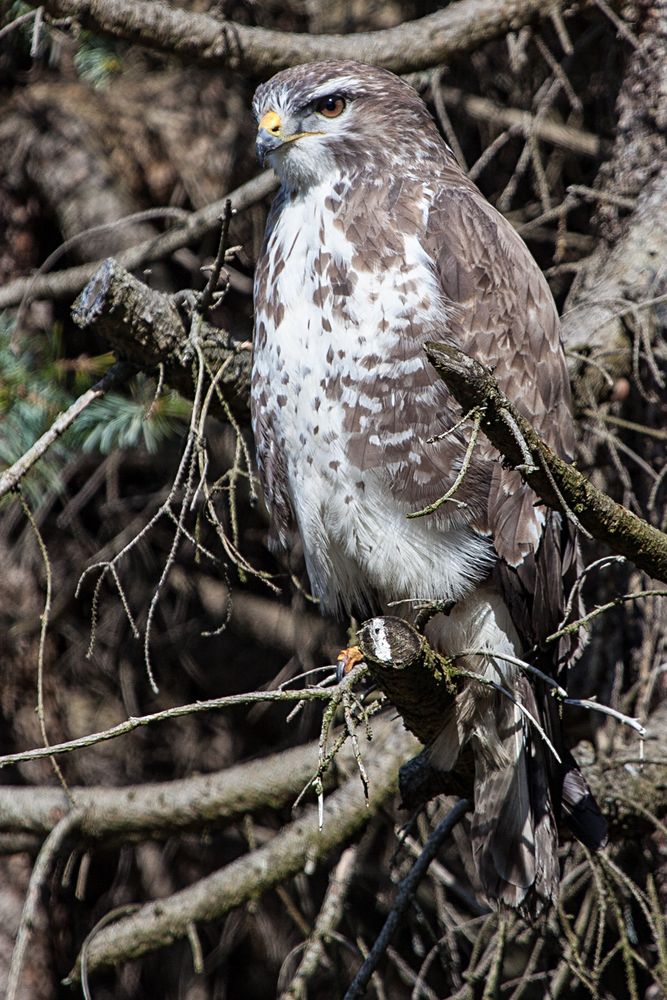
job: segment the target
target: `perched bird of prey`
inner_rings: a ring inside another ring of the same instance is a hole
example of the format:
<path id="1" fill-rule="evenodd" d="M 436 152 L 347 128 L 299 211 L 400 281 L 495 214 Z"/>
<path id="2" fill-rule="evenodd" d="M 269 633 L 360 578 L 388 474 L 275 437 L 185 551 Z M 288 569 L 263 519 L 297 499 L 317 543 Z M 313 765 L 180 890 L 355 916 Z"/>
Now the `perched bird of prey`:
<path id="1" fill-rule="evenodd" d="M 461 170 L 416 91 L 390 72 L 355 62 L 330 60 L 286 69 L 258 88 L 254 100 L 259 158 L 273 167 L 282 183 L 270 214 L 256 274 L 252 415 L 259 467 L 276 544 L 288 548 L 300 536 L 311 586 L 326 613 L 368 615 L 399 601 L 442 601 L 452 609 L 431 619 L 427 634 L 434 646 L 467 669 L 502 686 L 512 698 L 473 680 L 464 688 L 431 751 L 435 767 L 452 770 L 463 747 L 473 751 L 475 778 L 472 848 L 482 885 L 488 898 L 519 906 L 532 897 L 553 898 L 558 884 L 556 820 L 562 808 L 579 838 L 594 847 L 604 838 L 604 824 L 576 766 L 560 745 L 555 704 L 516 663 L 558 627 L 577 568 L 577 544 L 569 521 L 546 510 L 516 472 L 505 470 L 496 451 L 480 440 L 455 498 L 430 516 L 409 520 L 406 515 L 440 498 L 462 469 L 471 427 L 426 359 L 421 345 L 428 339 L 449 342 L 493 368 L 500 385 L 555 450 L 567 458 L 574 448 L 569 385 L 555 306 L 545 280 L 522 240 Z M 569 640 L 532 656 L 532 663 L 560 678 L 572 645 Z M 559 768 L 519 702 L 551 732 L 564 763 Z"/>

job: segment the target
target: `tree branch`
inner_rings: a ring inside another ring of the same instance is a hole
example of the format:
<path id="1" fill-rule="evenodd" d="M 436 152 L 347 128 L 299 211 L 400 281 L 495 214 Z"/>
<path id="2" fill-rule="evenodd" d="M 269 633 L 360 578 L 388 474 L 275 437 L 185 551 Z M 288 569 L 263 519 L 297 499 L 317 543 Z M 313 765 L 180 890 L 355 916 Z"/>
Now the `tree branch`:
<path id="1" fill-rule="evenodd" d="M 409 906 L 414 900 L 416 891 L 441 845 L 473 803 L 463 798 L 446 815 L 430 835 L 421 853 L 406 876 L 400 884 L 394 904 L 371 950 L 345 994 L 344 1000 L 356 1000 L 364 995 L 368 982 L 387 948 L 393 935 Z"/>
<path id="2" fill-rule="evenodd" d="M 263 199 L 277 188 L 278 182 L 273 172 L 267 170 L 247 182 L 225 197 L 191 214 L 186 224 L 175 228 L 154 238 L 141 242 L 117 254 L 115 261 L 129 270 L 133 270 L 164 257 L 201 239 L 217 228 L 227 200 L 231 200 L 233 210 L 240 212 Z M 104 262 L 98 260 L 59 271 L 53 274 L 37 274 L 31 277 L 19 278 L 0 288 L 0 309 L 16 306 L 24 299 L 61 298 L 76 294 Z"/>
<path id="3" fill-rule="evenodd" d="M 589 364 L 577 358 L 570 365 L 575 395 L 580 406 L 589 407 L 592 399 L 601 398 L 608 390 L 600 366 L 615 379 L 632 371 L 632 335 L 628 328 L 642 321 L 646 322 L 651 340 L 660 319 L 655 300 L 666 292 L 663 263 L 667 256 L 667 165 L 661 170 L 639 197 L 635 208 L 613 250 L 596 253 L 587 270 L 586 277 L 570 298 L 562 318 L 563 336 L 567 350 L 590 360 Z"/>
<path id="4" fill-rule="evenodd" d="M 298 690 L 256 691 L 210 699 L 177 706 L 142 716 L 133 716 L 110 728 L 46 747 L 41 747 L 0 756 L 0 768 L 16 763 L 47 758 L 62 753 L 72 752 L 107 741 L 132 732 L 136 729 L 153 723 L 233 706 L 273 702 L 297 703 L 301 701 L 329 701 L 333 692 L 329 689 L 312 687 Z"/>
<path id="5" fill-rule="evenodd" d="M 97 333 L 125 360 L 143 370 L 153 370 L 163 364 L 165 380 L 187 397 L 191 397 L 193 389 L 191 345 L 179 311 L 173 298 L 148 287 L 110 258 L 102 264 L 73 306 L 72 314 L 75 321 L 82 329 Z M 202 322 L 202 340 L 206 362 L 211 373 L 224 368 L 218 383 L 225 400 L 236 414 L 247 417 L 249 380 L 251 359 L 249 344 L 235 344 L 227 332 Z M 227 419 L 218 398 L 214 395 L 211 411 Z"/>
<path id="6" fill-rule="evenodd" d="M 49 428 L 23 455 L 0 475 L 0 498 L 4 497 L 7 493 L 16 488 L 22 479 L 55 441 L 65 433 L 83 411 L 92 403 L 103 396 L 111 389 L 123 383 L 132 374 L 132 366 L 124 362 L 119 362 L 112 366 L 106 374 L 93 386 L 79 397 L 75 401 L 67 410 L 58 415 Z"/>
<path id="7" fill-rule="evenodd" d="M 344 851 L 329 880 L 329 884 L 319 913 L 312 932 L 305 944 L 302 958 L 288 988 L 280 994 L 279 1000 L 307 1000 L 308 983 L 326 959 L 325 943 L 329 940 L 341 918 L 355 871 L 358 850 L 357 846 L 351 846 Z"/>
<path id="8" fill-rule="evenodd" d="M 398 766 L 416 748 L 413 738 L 393 725 L 378 751 L 368 757 L 369 790 L 367 799 L 356 771 L 342 787 L 325 799 L 323 826 L 320 830 L 317 806 L 308 807 L 300 818 L 284 828 L 267 844 L 170 897 L 146 904 L 137 913 L 103 929 L 89 944 L 87 958 L 88 971 L 137 958 L 187 936 L 190 927 L 198 922 L 214 920 L 250 899 L 256 898 L 269 889 L 303 870 L 305 865 L 323 860 L 359 830 L 395 790 Z M 79 981 L 80 961 L 70 975 L 70 981 Z"/>
<path id="9" fill-rule="evenodd" d="M 510 107 L 506 107 L 484 97 L 466 93 L 459 88 L 440 86 L 440 93 L 445 104 L 463 111 L 474 120 L 490 123 L 497 128 L 515 128 L 525 135 L 532 135 L 557 147 L 565 149 L 577 155 L 596 158 L 604 148 L 604 143 L 597 135 L 562 123 L 547 117 L 540 117 L 528 111 Z"/>
<path id="10" fill-rule="evenodd" d="M 455 665 L 431 651 L 425 638 L 402 619 L 382 617 L 367 621 L 357 632 L 357 640 L 373 677 L 402 717 L 405 725 L 427 746 L 442 727 L 442 719 L 456 691 L 457 671 Z M 667 785 L 664 779 L 667 756 L 667 704 L 663 704 L 646 722 L 646 762 L 641 766 L 626 768 L 617 753 L 611 761 L 606 759 L 586 768 L 586 777 L 595 796 L 607 813 L 610 827 L 615 837 L 635 836 L 667 813 Z M 474 765 L 469 752 L 464 750 L 455 772 L 442 772 L 431 766 L 429 750 L 425 750 L 401 766 L 399 781 L 403 807 L 414 810 L 438 795 L 445 794 L 472 797 Z M 573 703 L 563 697 L 563 704 Z M 590 703 L 588 707 L 604 708 Z"/>
<path id="11" fill-rule="evenodd" d="M 105 34 L 180 56 L 184 60 L 210 62 L 265 77 L 288 66 L 320 59 L 354 59 L 383 66 L 400 74 L 433 66 L 538 19 L 566 6 L 566 0 L 554 0 L 549 5 L 537 0 L 460 0 L 443 10 L 392 28 L 349 35 L 318 35 L 284 32 L 225 21 L 210 15 L 177 9 L 157 0 L 48 0 L 44 7 L 54 17 L 71 17 L 93 32 Z"/>
<path id="12" fill-rule="evenodd" d="M 614 378 L 631 373 L 633 330 L 644 323 L 649 341 L 663 320 L 658 309 L 643 307 L 666 292 L 664 262 L 667 257 L 667 135 L 664 125 L 664 95 L 667 90 L 667 9 L 664 3 L 641 0 L 635 5 L 639 42 L 628 62 L 616 104 L 617 131 L 611 156 L 600 169 L 595 185 L 602 197 L 596 216 L 601 238 L 584 271 L 572 287 L 563 316 L 563 335 L 568 349 L 591 360 L 575 359 L 572 365 L 575 396 L 584 407 L 608 391 L 600 366 Z M 628 197 L 637 201 L 630 216 L 624 214 Z"/>
<path id="13" fill-rule="evenodd" d="M 503 393 L 488 369 L 456 348 L 432 342 L 425 345 L 426 354 L 465 412 L 483 404 L 486 408 L 481 427 L 493 445 L 543 501 L 552 509 L 563 512 L 563 501 L 585 529 L 654 578 L 667 582 L 667 535 L 647 523 L 594 487 L 575 467 L 564 462 L 541 439 L 530 423 L 521 415 Z"/>
<path id="14" fill-rule="evenodd" d="M 389 616 L 372 618 L 359 628 L 356 637 L 358 645 L 377 685 L 400 712 L 405 725 L 425 745 L 429 745 L 442 729 L 443 720 L 451 708 L 457 692 L 456 681 L 456 670 L 452 662 L 434 651 L 423 636 L 405 620 Z M 429 682 L 425 697 L 425 681 Z"/>
<path id="15" fill-rule="evenodd" d="M 164 837 L 176 832 L 214 824 L 220 825 L 261 808 L 277 809 L 297 797 L 317 769 L 317 743 L 313 742 L 213 773 L 169 781 L 115 788 L 71 788 L 71 796 L 78 806 L 80 834 L 85 838 L 103 840 L 121 835 L 131 837 Z M 46 835 L 70 808 L 70 800 L 62 789 L 53 787 L 22 787 L 0 785 L 0 831 Z"/>
<path id="16" fill-rule="evenodd" d="M 6 1000 L 16 1000 L 25 956 L 36 922 L 41 895 L 57 858 L 67 840 L 78 827 L 79 815 L 78 810 L 74 810 L 62 818 L 57 822 L 44 842 L 32 871 L 13 950 L 7 984 Z"/>

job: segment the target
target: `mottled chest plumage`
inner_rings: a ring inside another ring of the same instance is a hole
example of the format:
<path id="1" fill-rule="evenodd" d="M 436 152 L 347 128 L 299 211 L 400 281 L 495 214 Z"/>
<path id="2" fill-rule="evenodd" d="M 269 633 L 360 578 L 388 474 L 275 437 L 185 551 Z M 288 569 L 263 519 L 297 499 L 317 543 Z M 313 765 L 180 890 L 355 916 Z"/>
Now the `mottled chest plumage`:
<path id="1" fill-rule="evenodd" d="M 327 606 L 364 604 L 369 592 L 401 597 L 434 577 L 432 565 L 453 532 L 442 532 L 442 522 L 409 522 L 404 515 L 415 505 L 402 495 L 401 484 L 409 477 L 412 488 L 422 482 L 425 496 L 444 487 L 424 446 L 429 428 L 437 430 L 442 391 L 420 351 L 424 340 L 441 332 L 447 311 L 421 238 L 428 205 L 428 191 L 421 191 L 402 233 L 393 228 L 391 241 L 382 228 L 382 213 L 352 211 L 342 182 L 332 191 L 314 189 L 299 197 L 283 196 L 278 203 L 257 273 L 255 345 L 252 400 L 254 426 L 260 466 L 279 541 L 288 545 L 291 519 L 301 534 L 312 587 Z M 478 540 L 469 546 L 460 518 L 450 526 L 473 570 L 485 562 L 485 544 Z M 463 584 L 456 581 L 460 559 L 435 573 L 439 597 L 443 588 L 457 596 Z M 370 228 L 361 218 L 374 220 Z"/>

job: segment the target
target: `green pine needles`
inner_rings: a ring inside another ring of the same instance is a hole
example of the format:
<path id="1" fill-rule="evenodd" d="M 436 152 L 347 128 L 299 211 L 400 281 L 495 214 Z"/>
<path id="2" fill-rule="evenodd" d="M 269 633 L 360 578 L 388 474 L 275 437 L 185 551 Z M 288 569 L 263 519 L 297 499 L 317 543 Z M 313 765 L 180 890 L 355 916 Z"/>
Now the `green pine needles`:
<path id="1" fill-rule="evenodd" d="M 12 323 L 4 313 L 0 316 L 0 472 L 20 458 L 49 427 L 59 413 L 66 409 L 107 371 L 116 359 L 109 353 L 95 356 L 81 355 L 73 358 L 64 356 L 60 331 L 56 328 L 50 336 L 23 336 L 18 344 L 12 335 Z M 167 438 L 180 435 L 187 425 L 192 405 L 171 389 L 162 391 L 156 380 L 138 373 L 127 384 L 126 392 L 112 392 L 96 400 L 81 413 L 71 428 L 58 438 L 24 478 L 22 484 L 32 505 L 39 503 L 47 493 L 60 490 L 60 476 L 63 465 L 81 451 L 97 451 L 106 455 L 117 449 L 145 448 L 149 453 L 156 453 Z"/>

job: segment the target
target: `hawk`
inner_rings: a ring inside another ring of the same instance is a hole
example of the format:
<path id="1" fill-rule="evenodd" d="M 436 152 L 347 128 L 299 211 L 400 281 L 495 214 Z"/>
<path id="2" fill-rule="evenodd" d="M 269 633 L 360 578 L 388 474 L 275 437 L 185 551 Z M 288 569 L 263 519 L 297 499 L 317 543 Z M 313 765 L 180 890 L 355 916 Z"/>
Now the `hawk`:
<path id="1" fill-rule="evenodd" d="M 258 460 L 275 544 L 287 548 L 300 537 L 311 587 L 326 613 L 377 614 L 396 601 L 443 601 L 452 609 L 431 619 L 427 634 L 434 646 L 485 679 L 501 684 L 513 697 L 470 680 L 430 751 L 432 763 L 444 772 L 453 768 L 464 746 L 474 759 L 475 785 L 470 839 L 481 883 L 488 898 L 514 906 L 555 896 L 559 879 L 556 824 L 561 808 L 576 834 L 592 847 L 604 839 L 604 822 L 570 755 L 559 768 L 517 701 L 542 722 L 560 747 L 555 706 L 516 663 L 559 626 L 578 565 L 575 531 L 566 519 L 544 508 L 516 472 L 505 470 L 491 445 L 477 445 L 455 499 L 426 518 L 405 517 L 444 495 L 461 469 L 472 427 L 426 360 L 422 347 L 425 340 L 448 341 L 492 368 L 502 388 L 561 456 L 571 457 L 574 443 L 569 384 L 555 305 L 543 276 L 522 240 L 461 170 L 417 92 L 385 69 L 349 61 L 329 61 L 297 66 L 279 73 L 256 90 L 253 106 L 258 123 L 257 154 L 277 172 L 281 185 L 270 213 L 254 282 L 255 326 L 251 405 Z M 568 642 L 533 655 L 533 663 L 561 679 L 573 645 Z"/>

